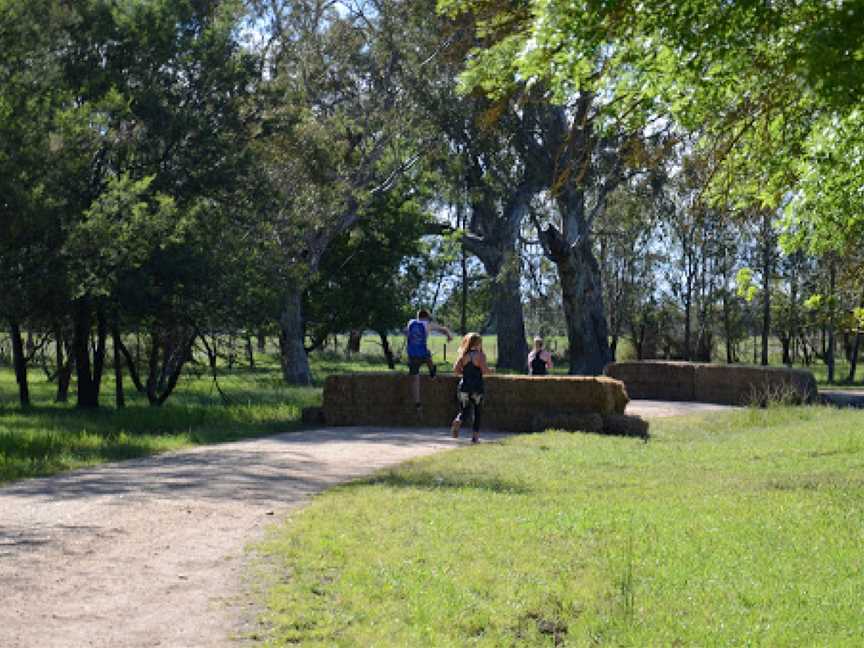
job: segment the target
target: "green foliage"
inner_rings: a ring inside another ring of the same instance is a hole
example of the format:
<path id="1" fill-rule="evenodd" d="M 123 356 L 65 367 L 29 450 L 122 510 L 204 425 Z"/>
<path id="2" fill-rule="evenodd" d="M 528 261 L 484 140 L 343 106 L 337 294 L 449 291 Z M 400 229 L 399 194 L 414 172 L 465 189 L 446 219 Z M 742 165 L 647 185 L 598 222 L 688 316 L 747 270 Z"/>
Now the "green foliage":
<path id="1" fill-rule="evenodd" d="M 125 174 L 109 180 L 108 186 L 82 215 L 82 220 L 69 227 L 62 253 L 67 257 L 71 283 L 74 287 L 73 299 L 84 295 L 107 296 L 112 294 L 117 282 L 117 272 L 137 270 L 148 260 L 155 250 L 181 242 L 189 223 L 187 219 L 178 218 L 174 199 L 168 195 L 151 193 L 152 176 L 135 181 Z"/>
<path id="2" fill-rule="evenodd" d="M 393 645 L 479 646 L 572 644 L 657 645 L 754 642 L 768 645 L 853 644 L 861 631 L 862 576 L 859 553 L 864 491 L 858 468 L 864 451 L 858 413 L 808 408 L 772 408 L 701 417 L 653 421 L 651 442 L 556 432 L 512 438 L 503 443 L 451 452 L 416 461 L 324 495 L 271 534 L 261 547 L 267 556 L 269 645 Z M 814 617 L 801 611 L 825 610 Z"/>
<path id="3" fill-rule="evenodd" d="M 755 299 L 758 293 L 759 289 L 754 283 L 754 274 L 751 268 L 740 268 L 736 275 L 737 295 L 749 303 Z"/>
<path id="4" fill-rule="evenodd" d="M 793 192 L 792 222 L 804 226 L 798 243 L 838 251 L 860 240 L 860 174 L 861 106 L 864 99 L 864 32 L 860 28 L 864 6 L 853 0 L 762 3 L 749 1 L 719 2 L 704 0 L 629 2 L 538 0 L 506 5 L 480 0 L 441 0 L 439 8 L 450 13 L 473 12 L 480 45 L 471 56 L 463 80 L 467 86 L 504 93 L 523 82 L 549 84 L 556 99 L 563 102 L 582 92 L 610 98 L 605 111 L 616 125 L 648 118 L 668 118 L 701 136 L 700 146 L 712 161 L 709 196 L 720 205 L 777 207 Z"/>
<path id="5" fill-rule="evenodd" d="M 330 334 L 353 329 L 369 329 L 385 333 L 401 328 L 410 315 L 410 304 L 425 272 L 426 246 L 421 240 L 429 220 L 421 192 L 415 195 L 403 188 L 380 195 L 365 208 L 359 225 L 335 238 L 322 258 L 317 276 L 311 283 L 304 308 L 312 339 L 323 340 Z"/>

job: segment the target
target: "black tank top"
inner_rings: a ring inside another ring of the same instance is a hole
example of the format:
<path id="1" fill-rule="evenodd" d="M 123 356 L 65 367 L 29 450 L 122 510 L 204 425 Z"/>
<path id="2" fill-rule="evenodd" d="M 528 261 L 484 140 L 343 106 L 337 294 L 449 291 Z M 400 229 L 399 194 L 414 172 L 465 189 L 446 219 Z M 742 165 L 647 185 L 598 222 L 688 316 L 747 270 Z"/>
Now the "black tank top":
<path id="1" fill-rule="evenodd" d="M 541 352 L 537 351 L 535 354 L 530 364 L 531 375 L 547 375 L 547 367 L 546 362 L 541 356 Z"/>
<path id="2" fill-rule="evenodd" d="M 459 385 L 459 391 L 469 393 L 484 393 L 483 377 L 481 368 L 473 363 L 475 351 L 469 351 L 468 354 L 469 363 L 463 365 L 463 375 Z"/>

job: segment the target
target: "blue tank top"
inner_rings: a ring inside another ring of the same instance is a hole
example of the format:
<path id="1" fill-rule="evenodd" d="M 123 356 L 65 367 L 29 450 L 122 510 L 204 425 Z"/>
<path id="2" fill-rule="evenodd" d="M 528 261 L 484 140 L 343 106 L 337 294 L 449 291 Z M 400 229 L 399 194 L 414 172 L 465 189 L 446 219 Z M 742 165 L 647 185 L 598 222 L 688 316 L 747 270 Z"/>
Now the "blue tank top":
<path id="1" fill-rule="evenodd" d="M 418 357 L 425 357 L 428 355 L 427 342 L 427 328 L 424 322 L 413 318 L 408 324 L 407 331 L 407 352 L 409 356 Z"/>

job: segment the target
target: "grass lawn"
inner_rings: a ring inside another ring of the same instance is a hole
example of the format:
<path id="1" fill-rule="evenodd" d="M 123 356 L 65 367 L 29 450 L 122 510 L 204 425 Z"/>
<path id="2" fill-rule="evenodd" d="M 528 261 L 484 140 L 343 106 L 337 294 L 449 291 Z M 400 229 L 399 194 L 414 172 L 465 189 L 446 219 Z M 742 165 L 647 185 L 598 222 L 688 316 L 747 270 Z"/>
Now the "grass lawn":
<path id="1" fill-rule="evenodd" d="M 232 401 L 224 404 L 208 374 L 186 376 L 181 381 L 176 392 L 163 407 L 152 407 L 127 383 L 127 408 L 113 408 L 113 372 L 106 373 L 102 389 L 103 408 L 97 411 L 80 411 L 74 408 L 74 384 L 68 404 L 53 404 L 55 386 L 47 382 L 40 371 L 31 372 L 32 407 L 24 412 L 18 406 L 14 373 L 8 368 L 0 369 L 0 483 L 21 478 L 49 475 L 71 469 L 208 443 L 214 443 L 289 431 L 298 427 L 301 408 L 321 403 L 320 386 L 302 388 L 285 386 L 275 361 L 262 355 L 257 369 L 240 368 L 219 377 L 220 386 Z"/>
<path id="2" fill-rule="evenodd" d="M 864 625 L 864 413 L 811 407 L 749 410 L 703 418 L 666 419 L 653 424 L 651 441 L 550 432 L 438 454 L 327 493 L 293 516 L 260 547 L 270 575 L 266 618 L 270 645 L 371 646 L 674 645 L 861 646 Z"/>

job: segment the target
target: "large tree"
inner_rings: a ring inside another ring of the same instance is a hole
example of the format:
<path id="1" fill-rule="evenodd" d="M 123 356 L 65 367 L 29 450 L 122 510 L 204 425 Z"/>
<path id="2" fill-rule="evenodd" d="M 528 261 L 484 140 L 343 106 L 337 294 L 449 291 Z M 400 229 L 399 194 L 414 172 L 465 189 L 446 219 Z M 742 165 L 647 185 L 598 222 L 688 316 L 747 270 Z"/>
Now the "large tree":
<path id="1" fill-rule="evenodd" d="M 302 296 L 332 242 L 374 212 L 366 207 L 395 186 L 400 177 L 416 163 L 423 140 L 416 130 L 417 117 L 402 86 L 406 71 L 419 66 L 429 53 L 412 45 L 400 28 L 401 13 L 407 6 L 396 1 L 341 4 L 321 0 L 279 1 L 253 1 L 259 23 L 264 25 L 268 37 L 262 45 L 265 65 L 261 72 L 266 81 L 265 127 L 259 139 L 259 148 L 273 192 L 274 236 L 280 241 L 285 265 L 282 308 L 279 316 L 282 369 L 286 382 L 306 385 L 311 379 L 304 337 Z"/>

